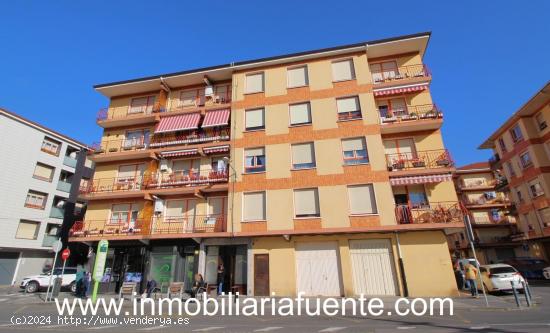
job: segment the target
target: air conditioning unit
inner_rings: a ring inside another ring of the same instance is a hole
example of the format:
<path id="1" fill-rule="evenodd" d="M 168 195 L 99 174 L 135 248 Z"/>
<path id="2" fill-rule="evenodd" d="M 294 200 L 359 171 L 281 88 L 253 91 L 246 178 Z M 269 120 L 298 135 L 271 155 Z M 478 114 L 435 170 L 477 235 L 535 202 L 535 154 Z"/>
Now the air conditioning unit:
<path id="1" fill-rule="evenodd" d="M 168 161 L 165 159 L 161 159 L 160 162 L 160 171 L 168 171 Z"/>
<path id="2" fill-rule="evenodd" d="M 164 200 L 160 199 L 156 199 L 154 205 L 154 212 L 157 213 L 162 213 L 164 210 Z"/>

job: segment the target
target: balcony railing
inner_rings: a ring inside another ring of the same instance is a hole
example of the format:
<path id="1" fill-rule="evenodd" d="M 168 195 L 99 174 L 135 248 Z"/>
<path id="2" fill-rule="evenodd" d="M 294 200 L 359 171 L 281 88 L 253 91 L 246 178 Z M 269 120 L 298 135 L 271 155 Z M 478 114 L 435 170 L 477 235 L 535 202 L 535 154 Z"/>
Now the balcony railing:
<path id="1" fill-rule="evenodd" d="M 69 156 L 65 156 L 64 159 L 64 165 L 74 168 L 76 167 L 77 161 L 77 160 Z"/>
<path id="2" fill-rule="evenodd" d="M 138 191 L 142 189 L 143 179 L 142 175 L 135 177 L 124 177 L 104 178 L 100 178 L 94 179 L 88 182 L 85 186 L 81 186 L 79 190 L 80 194 L 99 193 L 111 192 L 128 191 Z"/>
<path id="3" fill-rule="evenodd" d="M 131 111 L 130 107 L 125 107 L 124 110 L 117 110 L 117 108 L 103 108 L 98 111 L 96 118 L 97 121 L 113 120 L 148 115 L 165 112 L 165 108 L 158 106 L 160 105 L 156 105 L 152 108 L 144 108 L 140 111 L 137 111 L 134 109 Z"/>
<path id="4" fill-rule="evenodd" d="M 390 171 L 394 171 L 416 169 L 424 169 L 439 168 L 452 167 L 454 164 L 449 152 L 445 149 L 438 150 L 410 152 L 404 153 L 386 154 L 386 159 L 388 168 Z"/>
<path id="5" fill-rule="evenodd" d="M 50 215 L 48 215 L 52 218 L 56 218 L 63 219 L 64 217 L 64 210 L 63 208 L 59 208 L 54 206 L 54 207 L 51 208 Z"/>
<path id="6" fill-rule="evenodd" d="M 45 247 L 50 247 L 56 242 L 58 238 L 56 236 L 45 234 L 43 239 L 42 246 Z"/>
<path id="7" fill-rule="evenodd" d="M 397 205 L 395 209 L 395 215 L 399 224 L 435 223 L 463 223 L 464 213 L 461 206 L 458 202 L 437 202 L 433 203 L 414 206 L 404 205 Z"/>
<path id="8" fill-rule="evenodd" d="M 208 169 L 192 170 L 186 170 L 170 172 L 159 172 L 149 177 L 146 177 L 144 181 L 145 188 L 149 189 L 152 188 L 169 188 L 185 186 L 196 186 L 208 184 L 223 183 L 228 182 L 228 174 L 227 170 L 206 168 Z"/>
<path id="9" fill-rule="evenodd" d="M 220 129 L 200 129 L 178 133 L 158 134 L 151 139 L 150 147 L 153 148 L 166 147 L 171 146 L 196 144 L 229 140 L 229 128 L 224 128 Z"/>
<path id="10" fill-rule="evenodd" d="M 65 192 L 70 193 L 71 189 L 71 184 L 72 183 L 61 180 L 59 180 L 57 184 L 57 190 Z"/>
<path id="11" fill-rule="evenodd" d="M 214 85 L 210 91 L 207 87 L 193 90 L 185 90 L 180 92 L 179 100 L 173 101 L 169 112 L 176 112 L 184 109 L 227 104 L 231 102 L 231 87 L 230 83 L 225 85 Z"/>
<path id="12" fill-rule="evenodd" d="M 103 141 L 100 143 L 95 143 L 91 146 L 93 153 L 98 154 L 104 154 L 121 152 L 143 150 L 149 148 L 149 138 L 137 138 L 135 139 L 107 140 Z"/>
<path id="13" fill-rule="evenodd" d="M 130 221 L 123 222 L 108 220 L 95 220 L 77 221 L 70 230 L 69 235 L 73 237 L 105 236 L 121 236 L 142 235 L 146 235 L 150 233 L 150 225 L 143 218 Z"/>
<path id="14" fill-rule="evenodd" d="M 378 84 L 382 83 L 391 82 L 402 81 L 408 79 L 415 78 L 430 77 L 431 73 L 426 65 L 421 64 L 417 65 L 413 65 L 403 66 L 396 69 L 390 69 L 379 71 L 373 71 L 371 72 L 374 84 Z"/>
<path id="15" fill-rule="evenodd" d="M 379 108 L 380 120 L 382 124 L 388 124 L 392 123 L 419 120 L 434 119 L 438 119 L 443 117 L 442 113 L 435 104 L 426 104 L 424 105 L 406 106 L 402 108 L 387 109 L 383 109 Z"/>
<path id="16" fill-rule="evenodd" d="M 496 205 L 503 204 L 507 205 L 511 203 L 510 199 L 505 197 L 487 198 L 483 196 L 478 197 L 480 198 L 474 199 L 465 199 L 464 202 L 465 205 Z"/>
<path id="17" fill-rule="evenodd" d="M 218 215 L 205 215 L 183 216 L 160 216 L 152 218 L 152 227 L 151 234 L 178 234 L 187 233 L 218 232 L 222 232 L 226 230 L 226 217 L 220 214 Z"/>
<path id="18" fill-rule="evenodd" d="M 470 181 L 466 184 L 463 180 L 460 185 L 460 188 L 465 189 L 473 189 L 480 188 L 493 187 L 498 184 L 496 179 L 487 180 L 485 179 L 481 179 L 474 181 Z"/>

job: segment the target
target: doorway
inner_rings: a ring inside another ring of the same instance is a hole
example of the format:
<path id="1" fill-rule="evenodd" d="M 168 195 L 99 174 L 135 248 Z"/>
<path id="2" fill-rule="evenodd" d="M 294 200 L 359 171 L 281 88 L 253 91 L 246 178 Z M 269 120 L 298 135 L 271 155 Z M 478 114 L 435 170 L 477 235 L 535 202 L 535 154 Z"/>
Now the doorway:
<path id="1" fill-rule="evenodd" d="M 269 278 L 269 254 L 254 254 L 254 296 L 269 296 L 270 289 Z"/>

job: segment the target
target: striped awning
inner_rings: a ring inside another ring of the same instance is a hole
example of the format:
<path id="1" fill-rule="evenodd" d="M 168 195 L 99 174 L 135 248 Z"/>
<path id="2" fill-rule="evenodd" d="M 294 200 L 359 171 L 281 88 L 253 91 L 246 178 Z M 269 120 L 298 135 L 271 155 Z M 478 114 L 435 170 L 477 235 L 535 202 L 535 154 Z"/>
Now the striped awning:
<path id="1" fill-rule="evenodd" d="M 447 181 L 452 181 L 452 174 L 437 174 L 435 175 L 421 175 L 417 176 L 395 177 L 391 177 L 390 182 L 392 186 L 405 185 L 421 184 L 430 183 L 437 183 Z"/>
<path id="2" fill-rule="evenodd" d="M 227 126 L 229 121 L 230 109 L 221 109 L 217 110 L 207 111 L 202 125 L 201 127 L 204 128 L 219 126 Z"/>
<path id="3" fill-rule="evenodd" d="M 183 150 L 171 151 L 162 152 L 161 155 L 163 157 L 172 157 L 187 156 L 194 155 L 198 154 L 198 149 L 194 148 L 196 149 L 187 149 Z"/>
<path id="4" fill-rule="evenodd" d="M 183 130 L 197 129 L 200 119 L 200 113 L 189 113 L 180 115 L 161 118 L 160 121 L 155 130 L 155 133 L 162 133 L 173 132 Z"/>
<path id="5" fill-rule="evenodd" d="M 415 92 L 424 90 L 428 88 L 428 84 L 420 84 L 422 85 L 406 86 L 408 87 L 393 88 L 379 89 L 374 91 L 374 96 L 384 96 L 400 94 L 407 93 Z"/>
<path id="6" fill-rule="evenodd" d="M 224 152 L 228 152 L 230 147 L 228 146 L 230 145 L 225 145 L 223 146 L 205 147 L 203 148 L 203 152 L 206 154 L 210 154 Z"/>

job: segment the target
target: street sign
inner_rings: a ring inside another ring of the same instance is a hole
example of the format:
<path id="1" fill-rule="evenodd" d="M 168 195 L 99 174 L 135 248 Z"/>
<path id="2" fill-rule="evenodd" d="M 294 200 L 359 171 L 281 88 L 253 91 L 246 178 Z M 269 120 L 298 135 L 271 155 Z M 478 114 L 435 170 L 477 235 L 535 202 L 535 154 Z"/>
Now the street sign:
<path id="1" fill-rule="evenodd" d="M 61 256 L 62 260 L 65 261 L 69 258 L 70 254 L 70 251 L 67 247 L 66 249 L 62 251 Z"/>
<path id="2" fill-rule="evenodd" d="M 59 239 L 55 241 L 52 245 L 52 250 L 56 253 L 57 253 L 61 250 L 62 246 L 62 244 L 61 239 L 60 241 Z M 55 261 L 54 264 L 55 266 Z"/>
<path id="3" fill-rule="evenodd" d="M 94 285 L 92 295 L 92 301 L 95 302 L 97 295 L 99 284 L 103 276 L 105 268 L 105 264 L 108 250 L 108 244 L 109 244 L 107 240 L 101 240 L 98 244 L 95 259 L 94 269 L 92 277 L 94 281 Z"/>

